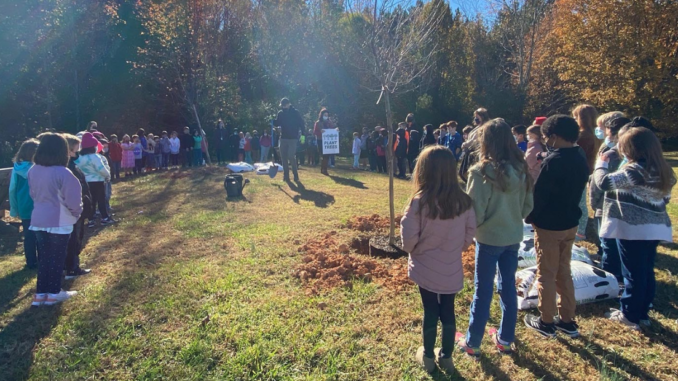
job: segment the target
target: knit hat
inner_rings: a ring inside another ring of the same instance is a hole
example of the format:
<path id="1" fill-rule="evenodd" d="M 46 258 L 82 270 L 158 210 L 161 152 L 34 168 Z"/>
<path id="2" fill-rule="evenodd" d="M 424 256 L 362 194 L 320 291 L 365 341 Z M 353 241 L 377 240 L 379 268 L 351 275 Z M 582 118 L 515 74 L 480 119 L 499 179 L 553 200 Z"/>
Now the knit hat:
<path id="1" fill-rule="evenodd" d="M 545 117 L 536 117 L 533 123 L 534 125 L 538 125 L 540 126 L 545 122 L 547 118 Z"/>
<path id="2" fill-rule="evenodd" d="M 98 140 L 94 137 L 92 133 L 88 132 L 87 132 L 82 135 L 81 142 L 81 148 L 85 149 L 95 147 L 99 144 Z"/>

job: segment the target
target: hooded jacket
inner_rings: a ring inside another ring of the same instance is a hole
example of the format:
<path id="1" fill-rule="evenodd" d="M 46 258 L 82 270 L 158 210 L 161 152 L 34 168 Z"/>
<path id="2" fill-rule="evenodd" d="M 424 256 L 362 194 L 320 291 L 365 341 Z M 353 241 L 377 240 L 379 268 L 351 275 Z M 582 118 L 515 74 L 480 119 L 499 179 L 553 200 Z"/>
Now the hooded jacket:
<path id="1" fill-rule="evenodd" d="M 35 205 L 31 217 L 31 226 L 42 228 L 64 227 L 74 225 L 78 220 L 83 210 L 82 201 L 82 191 L 80 183 L 70 170 L 61 166 L 53 166 L 47 167 L 35 164 L 28 173 L 28 180 L 30 187 L 30 193 Z"/>
<path id="2" fill-rule="evenodd" d="M 87 182 L 102 182 L 110 180 L 110 169 L 107 160 L 102 156 L 98 154 L 87 154 L 79 157 L 75 162 L 78 167 L 85 175 Z"/>
<path id="3" fill-rule="evenodd" d="M 533 210 L 533 193 L 527 189 L 526 178 L 527 174 L 516 171 L 511 165 L 506 169 L 507 179 L 507 190 L 503 191 L 486 179 L 482 172 L 483 164 L 479 163 L 470 168 L 468 173 L 469 177 L 467 188 L 467 192 L 472 199 L 476 217 L 477 226 L 476 237 L 477 241 L 483 244 L 495 246 L 507 246 L 520 243 L 523 238 L 523 225 L 522 220 Z M 486 178 L 497 178 L 496 169 L 491 165 L 485 164 Z"/>
<path id="4" fill-rule="evenodd" d="M 29 170 L 35 163 L 23 161 L 25 162 L 14 163 L 14 166 L 10 180 L 9 190 L 10 212 L 10 216 L 19 218 L 23 220 L 31 219 L 31 215 L 34 207 L 33 201 L 30 195 L 30 191 L 27 178 Z"/>

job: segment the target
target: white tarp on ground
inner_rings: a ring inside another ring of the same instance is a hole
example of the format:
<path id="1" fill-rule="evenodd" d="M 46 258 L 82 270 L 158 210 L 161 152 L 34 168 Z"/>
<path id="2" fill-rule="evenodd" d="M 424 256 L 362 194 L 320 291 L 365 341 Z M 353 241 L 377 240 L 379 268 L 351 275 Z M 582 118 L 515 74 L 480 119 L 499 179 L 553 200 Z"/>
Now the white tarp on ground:
<path id="1" fill-rule="evenodd" d="M 609 299 L 618 298 L 620 289 L 616 278 L 612 274 L 585 263 L 577 261 L 571 261 L 571 269 L 575 292 L 575 297 L 577 304 L 585 304 Z M 516 273 L 516 279 L 518 298 L 518 308 L 522 310 L 534 308 L 538 307 L 538 283 L 536 279 L 537 268 L 535 266 L 521 270 Z"/>
<path id="2" fill-rule="evenodd" d="M 536 250 L 534 247 L 534 238 L 524 237 L 523 243 L 521 242 L 518 252 L 518 268 L 524 268 L 537 265 Z M 588 250 L 585 248 L 573 244 L 571 260 L 578 261 L 593 265 Z"/>
<path id="3" fill-rule="evenodd" d="M 278 171 L 283 171 L 283 167 L 279 164 L 275 163 L 268 162 L 270 163 L 255 163 L 254 166 L 257 175 L 269 175 L 269 170 L 271 166 L 273 166 L 277 167 Z"/>
<path id="4" fill-rule="evenodd" d="M 236 163 L 231 163 L 226 166 L 228 169 L 235 173 L 252 172 L 256 169 L 251 165 L 245 162 L 238 162 Z"/>

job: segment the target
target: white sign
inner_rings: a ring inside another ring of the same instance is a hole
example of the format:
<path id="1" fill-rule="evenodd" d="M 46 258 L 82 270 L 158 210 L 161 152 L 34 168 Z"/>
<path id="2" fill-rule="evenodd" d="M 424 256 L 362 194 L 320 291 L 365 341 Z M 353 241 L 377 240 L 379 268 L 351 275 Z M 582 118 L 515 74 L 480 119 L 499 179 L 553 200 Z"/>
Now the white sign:
<path id="1" fill-rule="evenodd" d="M 339 132 L 334 129 L 326 129 L 322 134 L 322 146 L 323 148 L 322 153 L 326 155 L 327 154 L 339 154 Z"/>

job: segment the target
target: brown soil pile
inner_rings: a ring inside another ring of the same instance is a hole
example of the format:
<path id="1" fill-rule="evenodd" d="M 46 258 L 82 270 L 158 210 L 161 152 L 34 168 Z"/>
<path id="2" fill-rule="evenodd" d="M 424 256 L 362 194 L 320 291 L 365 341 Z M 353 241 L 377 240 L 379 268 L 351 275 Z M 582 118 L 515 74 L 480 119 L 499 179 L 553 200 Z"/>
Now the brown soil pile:
<path id="1" fill-rule="evenodd" d="M 462 262 L 463 266 L 464 276 L 472 280 L 474 276 L 475 266 L 475 244 L 471 244 L 466 250 L 462 252 Z"/>
<path id="2" fill-rule="evenodd" d="M 407 276 L 407 263 L 403 260 L 379 260 L 359 255 L 348 254 L 350 245 L 338 243 L 332 232 L 325 235 L 322 239 L 310 241 L 299 248 L 299 252 L 304 252 L 303 263 L 297 266 L 293 273 L 307 288 L 307 294 L 318 294 L 323 290 L 342 286 L 352 288 L 352 279 L 359 279 L 374 282 L 390 290 L 399 291 L 413 284 Z"/>
<path id="3" fill-rule="evenodd" d="M 346 222 L 346 227 L 350 229 L 355 230 L 362 232 L 372 232 L 381 230 L 385 230 L 390 228 L 390 222 L 388 217 L 383 217 L 377 214 L 369 216 L 355 216 L 349 219 L 347 223 Z M 396 228 L 400 228 L 400 220 L 402 219 L 402 215 L 396 215 L 395 222 Z"/>

